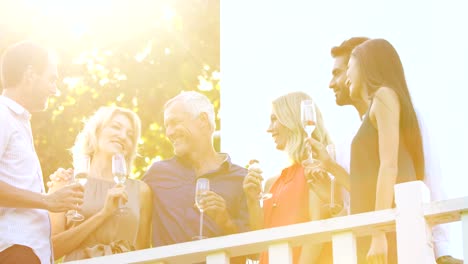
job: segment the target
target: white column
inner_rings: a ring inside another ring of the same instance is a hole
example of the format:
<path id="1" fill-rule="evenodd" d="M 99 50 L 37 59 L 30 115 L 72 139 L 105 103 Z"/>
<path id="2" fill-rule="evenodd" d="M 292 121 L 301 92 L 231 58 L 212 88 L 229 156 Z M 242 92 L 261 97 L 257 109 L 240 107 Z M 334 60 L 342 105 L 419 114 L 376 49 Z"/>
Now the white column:
<path id="1" fill-rule="evenodd" d="M 269 263 L 272 264 L 292 264 L 292 251 L 290 246 L 288 242 L 282 242 L 284 243 L 279 243 L 271 245 L 270 245 L 268 250 L 269 254 Z"/>
<path id="2" fill-rule="evenodd" d="M 462 234 L 463 242 L 462 240 L 463 246 L 463 257 L 466 262 L 468 259 L 468 212 L 464 212 L 461 216 L 462 226 Z"/>
<path id="3" fill-rule="evenodd" d="M 429 202 L 430 198 L 429 191 L 422 181 L 416 181 L 395 185 L 395 201 L 397 210 L 396 217 L 396 226 L 398 261 L 401 264 L 426 263 L 435 263 L 435 259 L 431 239 L 431 230 L 425 219 L 423 209 L 423 204 Z"/>
<path id="4" fill-rule="evenodd" d="M 209 254 L 206 258 L 207 264 L 229 264 L 230 262 L 229 256 L 223 251 L 219 252 L 217 252 Z"/>
<path id="5" fill-rule="evenodd" d="M 332 236 L 333 252 L 333 264 L 357 264 L 356 245 L 356 240 L 354 235 L 352 231 L 344 232 L 335 234 Z"/>

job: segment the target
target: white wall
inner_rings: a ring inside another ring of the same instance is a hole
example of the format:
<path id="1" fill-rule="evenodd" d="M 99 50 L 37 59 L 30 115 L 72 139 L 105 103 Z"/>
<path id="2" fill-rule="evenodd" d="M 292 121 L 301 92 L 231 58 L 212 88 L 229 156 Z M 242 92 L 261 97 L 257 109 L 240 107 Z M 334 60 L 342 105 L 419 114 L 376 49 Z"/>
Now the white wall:
<path id="1" fill-rule="evenodd" d="M 395 46 L 402 59 L 408 83 L 416 106 L 423 114 L 440 149 L 444 183 L 449 191 L 449 197 L 468 195 L 468 174 L 463 162 L 467 161 L 468 137 L 468 104 L 465 99 L 468 94 L 468 32 L 466 28 L 468 21 L 466 1 L 381 0 L 341 1 L 301 1 L 297 0 L 281 1 L 223 0 L 221 4 L 221 65 L 222 79 L 221 102 L 221 146 L 223 151 L 230 153 L 234 161 L 244 165 L 251 158 L 260 159 L 266 175 L 276 175 L 287 164 L 284 155 L 274 149 L 273 141 L 266 132 L 269 120 L 271 100 L 284 93 L 300 90 L 308 92 L 318 103 L 325 117 L 326 124 L 335 141 L 340 141 L 346 137 L 348 128 L 360 124 L 357 115 L 351 107 L 339 107 L 335 105 L 334 94 L 328 88 L 332 63 L 330 48 L 353 36 L 362 36 L 387 39 Z M 454 225 L 452 235 L 452 251 L 458 258 L 462 256 L 459 225 Z"/>

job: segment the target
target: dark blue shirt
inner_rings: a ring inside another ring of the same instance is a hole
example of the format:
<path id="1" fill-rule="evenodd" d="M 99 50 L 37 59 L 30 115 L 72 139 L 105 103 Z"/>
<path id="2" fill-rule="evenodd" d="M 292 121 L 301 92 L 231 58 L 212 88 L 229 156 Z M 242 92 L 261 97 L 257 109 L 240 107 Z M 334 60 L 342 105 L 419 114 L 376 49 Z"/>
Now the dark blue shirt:
<path id="1" fill-rule="evenodd" d="M 188 162 L 179 157 L 175 157 L 168 160 L 155 162 L 146 173 L 143 179 L 150 187 L 153 193 L 153 216 L 152 220 L 153 240 L 153 247 L 191 241 L 193 237 L 198 235 L 199 231 L 200 212 L 195 206 L 195 189 L 196 177 L 195 172 Z M 199 176 L 210 180 L 210 190 L 223 197 L 226 202 L 226 207 L 230 216 L 232 221 L 236 224 L 240 232 L 249 231 L 249 218 L 246 200 L 243 190 L 243 179 L 247 173 L 247 169 L 231 163 L 229 156 L 227 158 L 218 169 Z M 222 229 L 211 219 L 207 216 L 204 217 L 203 235 L 209 237 L 214 237 L 224 235 Z"/>

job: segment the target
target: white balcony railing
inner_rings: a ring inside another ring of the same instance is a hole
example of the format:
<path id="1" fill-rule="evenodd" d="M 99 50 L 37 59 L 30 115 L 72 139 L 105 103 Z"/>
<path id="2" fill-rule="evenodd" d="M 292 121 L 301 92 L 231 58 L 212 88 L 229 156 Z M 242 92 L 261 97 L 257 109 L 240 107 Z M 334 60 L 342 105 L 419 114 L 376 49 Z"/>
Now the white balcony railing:
<path id="1" fill-rule="evenodd" d="M 268 250 L 271 264 L 288 264 L 292 263 L 291 247 L 311 242 L 318 243 L 332 241 L 333 247 L 334 263 L 345 264 L 357 264 L 356 258 L 355 237 L 370 235 L 377 231 L 396 231 L 397 237 L 398 263 L 403 264 L 418 264 L 435 263 L 432 251 L 430 226 L 462 220 L 463 252 L 465 261 L 468 259 L 468 197 L 433 202 L 429 202 L 428 190 L 422 182 L 411 182 L 395 185 L 395 198 L 396 208 L 385 210 L 304 223 L 225 236 L 155 248 L 72 262 L 67 262 L 77 264 L 113 263 L 153 263 L 162 264 L 207 262 L 207 264 L 229 264 L 229 257 L 253 254 Z"/>

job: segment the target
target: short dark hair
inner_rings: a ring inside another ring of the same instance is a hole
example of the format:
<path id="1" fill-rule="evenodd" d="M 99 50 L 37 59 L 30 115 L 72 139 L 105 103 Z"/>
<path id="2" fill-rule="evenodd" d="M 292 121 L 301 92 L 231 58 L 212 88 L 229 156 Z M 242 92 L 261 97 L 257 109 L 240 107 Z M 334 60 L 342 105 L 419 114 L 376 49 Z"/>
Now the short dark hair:
<path id="1" fill-rule="evenodd" d="M 27 68 L 30 67 L 35 71 L 41 74 L 45 69 L 49 60 L 49 52 L 48 50 L 33 42 L 29 41 L 22 41 L 8 47 L 3 54 L 1 61 L 1 80 L 3 88 L 13 87 L 20 83 Z"/>
<path id="2" fill-rule="evenodd" d="M 350 56 L 350 55 L 354 48 L 368 40 L 370 39 L 366 37 L 354 37 L 344 41 L 339 45 L 341 46 L 336 46 L 331 49 L 331 54 L 333 58 L 335 58 L 341 56 Z"/>

